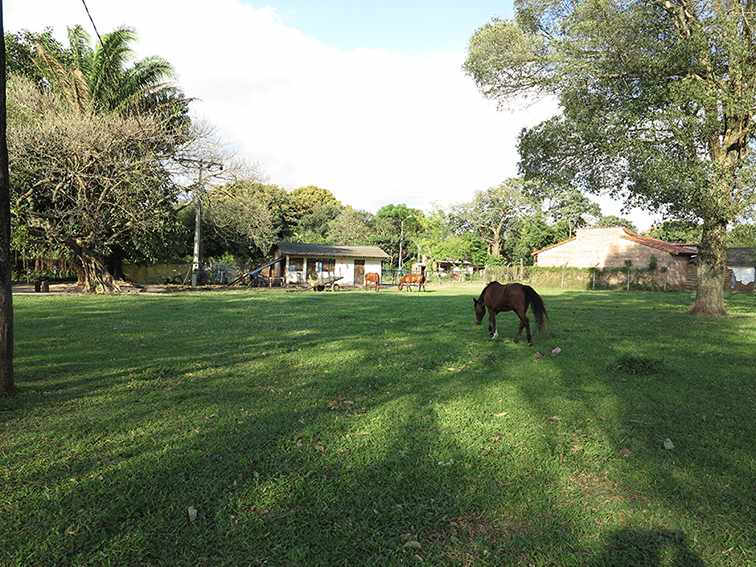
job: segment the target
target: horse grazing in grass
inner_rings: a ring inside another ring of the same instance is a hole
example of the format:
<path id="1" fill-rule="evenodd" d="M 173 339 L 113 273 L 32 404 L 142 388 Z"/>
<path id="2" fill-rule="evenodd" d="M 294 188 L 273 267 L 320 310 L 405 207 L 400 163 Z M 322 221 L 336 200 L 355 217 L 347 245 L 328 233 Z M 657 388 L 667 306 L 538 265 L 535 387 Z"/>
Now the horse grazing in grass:
<path id="1" fill-rule="evenodd" d="M 547 315 L 543 300 L 531 286 L 515 283 L 503 285 L 496 281 L 488 283 L 477 299 L 473 298 L 476 323 L 480 325 L 487 309 L 489 317 L 489 335 L 493 340 L 498 336 L 496 324 L 496 313 L 514 310 L 520 321 L 516 341 L 521 336 L 522 330 L 526 328 L 528 344 L 533 345 L 529 320 L 526 313 L 530 306 L 535 318 L 540 332 L 544 332 Z"/>
<path id="2" fill-rule="evenodd" d="M 411 285 L 418 285 L 418 291 L 425 290 L 427 291 L 425 287 L 426 279 L 425 266 L 421 266 L 421 270 L 420 274 L 408 274 L 400 277 L 398 289 L 401 291 L 405 285 L 411 290 Z"/>
<path id="3" fill-rule="evenodd" d="M 378 292 L 380 287 L 380 274 L 371 272 L 365 274 L 365 287 L 369 287 L 373 285 L 375 286 L 375 291 Z"/>

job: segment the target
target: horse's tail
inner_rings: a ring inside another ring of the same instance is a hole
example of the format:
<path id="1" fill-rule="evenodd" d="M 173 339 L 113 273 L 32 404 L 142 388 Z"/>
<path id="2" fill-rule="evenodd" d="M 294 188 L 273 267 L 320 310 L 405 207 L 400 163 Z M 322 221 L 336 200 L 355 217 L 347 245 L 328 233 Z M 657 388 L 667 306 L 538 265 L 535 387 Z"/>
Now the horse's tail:
<path id="1" fill-rule="evenodd" d="M 523 285 L 523 289 L 525 294 L 526 299 L 532 310 L 535 316 L 540 332 L 545 332 L 546 322 L 548 318 L 544 303 L 540 295 L 531 287 L 527 285 Z"/>

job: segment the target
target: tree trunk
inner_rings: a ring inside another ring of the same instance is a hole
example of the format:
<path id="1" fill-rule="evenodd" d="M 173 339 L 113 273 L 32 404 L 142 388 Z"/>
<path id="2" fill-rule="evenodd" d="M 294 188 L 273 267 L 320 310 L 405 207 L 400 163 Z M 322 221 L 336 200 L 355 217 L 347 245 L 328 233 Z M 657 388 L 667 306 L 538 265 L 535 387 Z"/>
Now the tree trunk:
<path id="1" fill-rule="evenodd" d="M 491 249 L 491 255 L 495 257 L 501 257 L 501 244 L 500 229 L 498 226 L 493 232 L 492 236 Z"/>
<path id="2" fill-rule="evenodd" d="M 120 288 L 108 270 L 103 261 L 99 256 L 83 251 L 76 252 L 77 263 L 79 264 L 78 279 L 77 285 L 84 293 L 98 293 L 103 294 L 120 292 Z"/>
<path id="3" fill-rule="evenodd" d="M 726 267 L 726 223 L 719 221 L 704 221 L 703 232 L 698 256 L 697 277 L 697 285 L 695 302 L 691 309 L 691 313 L 699 315 L 716 316 L 727 315 L 724 300 L 724 282 Z"/>
<path id="4" fill-rule="evenodd" d="M 12 269 L 10 251 L 11 232 L 9 171 L 6 135 L 6 72 L 5 49 L 2 12 L 2 2 L 0 2 L 0 394 L 9 394 L 15 391 L 13 371 L 13 316 L 11 274 Z"/>

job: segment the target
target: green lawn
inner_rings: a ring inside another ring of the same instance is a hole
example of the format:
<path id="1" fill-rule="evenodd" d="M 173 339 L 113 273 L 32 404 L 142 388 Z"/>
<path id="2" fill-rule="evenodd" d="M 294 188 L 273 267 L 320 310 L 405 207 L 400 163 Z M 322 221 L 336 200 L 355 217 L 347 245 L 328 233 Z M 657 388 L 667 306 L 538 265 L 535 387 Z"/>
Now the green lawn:
<path id="1" fill-rule="evenodd" d="M 531 347 L 511 340 L 517 328 L 513 314 L 499 316 L 499 340 L 489 341 L 485 326 L 473 325 L 472 288 L 419 294 L 239 292 L 127 297 L 16 297 L 18 396 L 0 399 L 0 565 L 414 565 L 744 565 L 756 562 L 756 297 L 731 297 L 729 319 L 698 320 L 687 314 L 688 294 L 543 291 L 554 334 Z M 639 367 L 629 355 L 653 360 L 650 374 L 632 373 Z M 191 522 L 188 507 L 198 510 Z"/>

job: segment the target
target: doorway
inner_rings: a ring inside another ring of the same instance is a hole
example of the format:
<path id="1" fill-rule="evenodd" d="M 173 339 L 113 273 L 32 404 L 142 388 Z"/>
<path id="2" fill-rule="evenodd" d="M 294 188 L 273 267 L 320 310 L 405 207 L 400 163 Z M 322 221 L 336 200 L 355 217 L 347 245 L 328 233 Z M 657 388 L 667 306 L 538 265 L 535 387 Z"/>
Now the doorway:
<path id="1" fill-rule="evenodd" d="M 354 259 L 354 286 L 361 286 L 364 284 L 365 268 L 365 259 Z"/>

